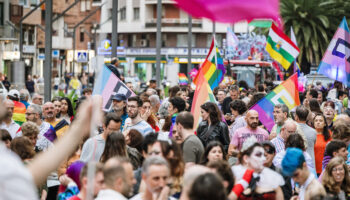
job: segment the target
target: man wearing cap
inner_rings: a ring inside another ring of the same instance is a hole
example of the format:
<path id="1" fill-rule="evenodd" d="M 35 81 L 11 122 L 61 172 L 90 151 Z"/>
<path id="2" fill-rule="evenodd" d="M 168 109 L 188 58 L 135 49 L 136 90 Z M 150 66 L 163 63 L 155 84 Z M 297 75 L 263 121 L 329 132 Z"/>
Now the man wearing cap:
<path id="1" fill-rule="evenodd" d="M 117 114 L 122 120 L 121 130 L 123 130 L 123 129 L 125 122 L 125 121 L 128 117 L 127 111 L 126 108 L 126 103 L 127 99 L 125 95 L 123 94 L 116 94 L 116 95 L 112 97 L 112 108 L 111 112 L 113 112 Z"/>
<path id="2" fill-rule="evenodd" d="M 304 157 L 302 150 L 295 148 L 288 148 L 282 162 L 282 173 L 287 176 L 291 177 L 295 182 L 299 184 L 300 190 L 298 196 L 298 200 L 307 200 L 311 199 L 316 196 L 326 196 L 326 192 L 323 186 L 317 180 L 314 176 L 309 170 Z M 292 199 L 297 199 L 297 197 L 293 197 Z"/>

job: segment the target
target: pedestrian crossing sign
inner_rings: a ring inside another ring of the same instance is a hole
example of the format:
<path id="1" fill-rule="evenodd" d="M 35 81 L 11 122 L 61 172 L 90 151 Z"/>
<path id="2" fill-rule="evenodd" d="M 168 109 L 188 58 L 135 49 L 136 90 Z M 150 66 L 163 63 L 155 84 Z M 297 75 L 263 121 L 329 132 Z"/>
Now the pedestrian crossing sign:
<path id="1" fill-rule="evenodd" d="M 78 52 L 77 62 L 82 62 L 83 63 L 88 62 L 87 57 L 87 52 Z"/>

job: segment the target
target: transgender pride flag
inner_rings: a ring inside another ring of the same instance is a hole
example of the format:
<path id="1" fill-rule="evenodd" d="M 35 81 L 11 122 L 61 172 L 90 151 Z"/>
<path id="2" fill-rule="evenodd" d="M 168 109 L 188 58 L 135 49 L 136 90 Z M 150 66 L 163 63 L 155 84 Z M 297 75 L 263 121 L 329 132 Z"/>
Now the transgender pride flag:
<path id="1" fill-rule="evenodd" d="M 134 92 L 127 87 L 112 71 L 111 72 L 105 64 L 103 68 L 97 78 L 93 91 L 93 95 L 101 95 L 103 99 L 103 110 L 108 112 L 111 108 L 112 104 L 112 97 L 117 94 L 123 94 L 128 98 L 132 96 L 135 96 Z"/>
<path id="2" fill-rule="evenodd" d="M 252 107 L 249 109 L 256 110 L 259 114 L 259 118 L 262 124 L 270 131 L 274 125 L 274 119 L 273 114 L 274 106 L 277 104 L 285 104 L 290 110 L 299 105 L 300 105 L 300 102 L 298 88 L 298 77 L 296 72 L 295 74 L 278 86 L 271 92 Z"/>
<path id="3" fill-rule="evenodd" d="M 341 23 L 331 41 L 318 68 L 318 73 L 326 76 L 334 80 L 340 81 L 345 85 L 350 86 L 350 33 L 345 16 Z"/>

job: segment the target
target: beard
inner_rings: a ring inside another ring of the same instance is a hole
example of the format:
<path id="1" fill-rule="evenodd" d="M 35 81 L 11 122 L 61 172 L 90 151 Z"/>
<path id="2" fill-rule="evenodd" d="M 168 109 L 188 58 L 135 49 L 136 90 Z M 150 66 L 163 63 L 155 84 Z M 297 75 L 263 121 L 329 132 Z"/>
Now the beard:
<path id="1" fill-rule="evenodd" d="M 256 129 L 257 128 L 259 124 L 254 122 L 255 123 L 250 123 L 249 125 L 252 129 Z"/>

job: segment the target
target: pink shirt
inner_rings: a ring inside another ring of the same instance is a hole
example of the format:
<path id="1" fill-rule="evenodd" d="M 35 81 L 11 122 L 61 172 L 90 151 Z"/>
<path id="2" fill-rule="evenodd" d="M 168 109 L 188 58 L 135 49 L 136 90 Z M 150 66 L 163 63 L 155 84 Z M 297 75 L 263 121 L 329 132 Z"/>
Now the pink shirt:
<path id="1" fill-rule="evenodd" d="M 249 128 L 247 126 L 238 129 L 235 131 L 231 140 L 230 144 L 234 145 L 240 151 L 245 140 L 252 136 L 255 136 L 258 142 L 262 142 L 268 140 L 269 136 L 268 132 L 265 130 L 259 127 L 257 129 L 253 130 Z"/>

